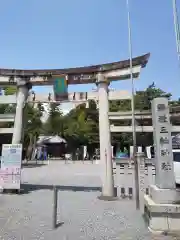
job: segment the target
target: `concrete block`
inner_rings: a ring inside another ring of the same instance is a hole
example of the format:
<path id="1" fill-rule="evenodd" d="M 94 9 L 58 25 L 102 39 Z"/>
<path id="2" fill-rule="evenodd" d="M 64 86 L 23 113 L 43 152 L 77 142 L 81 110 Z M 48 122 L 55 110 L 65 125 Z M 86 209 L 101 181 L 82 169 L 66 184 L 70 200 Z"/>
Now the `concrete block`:
<path id="1" fill-rule="evenodd" d="M 169 230 L 168 221 L 167 222 L 167 217 L 158 217 L 154 218 L 151 218 L 149 222 L 149 230 L 153 232 L 165 232 Z"/>
<path id="2" fill-rule="evenodd" d="M 162 204 L 174 203 L 180 201 L 180 191 L 176 189 L 162 189 L 155 185 L 151 185 L 149 189 L 149 194 L 152 199 L 155 203 Z"/>
<path id="3" fill-rule="evenodd" d="M 180 230 L 180 226 L 179 225 L 180 219 L 178 218 L 168 218 L 168 225 L 169 229 L 173 232 L 179 232 Z"/>
<path id="4" fill-rule="evenodd" d="M 175 232 L 179 231 L 180 210 L 180 204 L 162 204 L 156 203 L 152 200 L 150 196 L 146 195 L 144 197 L 145 211 L 145 215 L 148 219 L 149 223 L 149 229 L 153 232 Z"/>

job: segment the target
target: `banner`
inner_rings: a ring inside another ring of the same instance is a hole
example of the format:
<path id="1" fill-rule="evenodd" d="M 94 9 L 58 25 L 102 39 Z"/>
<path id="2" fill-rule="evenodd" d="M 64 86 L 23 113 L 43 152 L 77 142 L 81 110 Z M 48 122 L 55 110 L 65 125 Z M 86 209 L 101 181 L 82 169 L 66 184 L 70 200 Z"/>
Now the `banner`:
<path id="1" fill-rule="evenodd" d="M 68 86 L 66 78 L 66 76 L 53 76 L 54 82 L 54 96 L 56 101 L 61 101 L 68 100 Z"/>

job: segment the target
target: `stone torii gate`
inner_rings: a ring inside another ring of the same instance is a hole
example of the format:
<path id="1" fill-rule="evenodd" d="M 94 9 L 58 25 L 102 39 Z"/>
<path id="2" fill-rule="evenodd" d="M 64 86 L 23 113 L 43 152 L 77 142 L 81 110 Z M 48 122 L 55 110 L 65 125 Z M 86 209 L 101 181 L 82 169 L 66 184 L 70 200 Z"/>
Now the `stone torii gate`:
<path id="1" fill-rule="evenodd" d="M 108 89 L 109 83 L 113 81 L 129 79 L 131 75 L 130 60 L 125 60 L 123 61 L 115 62 L 106 64 L 75 68 L 64 69 L 46 70 L 29 70 L 7 69 L 0 69 L 0 86 L 16 85 L 18 89 L 17 94 L 17 99 L 16 114 L 14 124 L 14 128 L 12 142 L 13 144 L 17 144 L 21 142 L 23 121 L 23 109 L 27 100 L 29 91 L 33 86 L 42 85 L 53 85 L 55 77 L 64 75 L 66 76 L 67 84 L 84 84 L 95 83 L 98 89 L 99 103 L 99 126 L 100 148 L 100 157 L 103 170 L 102 183 L 102 198 L 112 198 L 115 196 L 113 175 L 112 168 L 111 142 L 110 135 L 110 129 L 108 113 L 109 112 Z M 141 68 L 145 67 L 148 62 L 150 54 L 140 56 L 132 59 L 133 65 L 133 69 L 132 70 L 134 79 L 139 77 Z"/>

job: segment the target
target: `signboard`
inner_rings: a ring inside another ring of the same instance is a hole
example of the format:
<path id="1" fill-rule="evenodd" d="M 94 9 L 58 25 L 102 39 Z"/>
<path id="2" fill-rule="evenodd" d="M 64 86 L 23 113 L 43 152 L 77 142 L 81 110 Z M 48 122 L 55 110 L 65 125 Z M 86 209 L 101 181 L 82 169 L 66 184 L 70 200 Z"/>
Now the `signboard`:
<path id="1" fill-rule="evenodd" d="M 168 189 L 175 188 L 175 181 L 173 165 L 172 141 L 171 132 L 171 126 L 169 116 L 169 112 L 168 99 L 164 98 L 157 98 L 152 101 L 152 112 L 153 128 L 154 144 L 155 154 L 156 176 L 156 184 L 161 188 Z"/>
<path id="2" fill-rule="evenodd" d="M 66 78 L 66 76 L 53 76 L 54 82 L 54 96 L 56 101 L 59 101 L 68 100 L 68 86 Z"/>
<path id="3" fill-rule="evenodd" d="M 20 189 L 21 175 L 21 170 L 22 150 L 22 144 L 3 144 L 2 151 L 1 163 L 0 176 L 0 187 L 4 189 Z"/>
<path id="4" fill-rule="evenodd" d="M 96 74 L 92 73 L 88 73 L 90 74 L 69 74 L 68 77 L 68 84 L 81 84 L 92 83 L 96 81 Z"/>

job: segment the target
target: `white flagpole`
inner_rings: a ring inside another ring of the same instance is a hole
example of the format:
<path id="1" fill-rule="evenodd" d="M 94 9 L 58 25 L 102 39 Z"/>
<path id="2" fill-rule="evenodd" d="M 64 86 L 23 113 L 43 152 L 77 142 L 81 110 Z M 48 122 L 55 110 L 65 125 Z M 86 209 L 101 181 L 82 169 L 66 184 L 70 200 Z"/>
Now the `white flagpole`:
<path id="1" fill-rule="evenodd" d="M 180 36 L 179 21 L 177 9 L 177 2 L 176 0 L 172 0 L 173 8 L 174 25 L 175 33 L 176 40 L 176 44 L 178 59 L 180 65 Z"/>
<path id="2" fill-rule="evenodd" d="M 138 165 L 136 157 L 137 148 L 136 139 L 136 129 L 135 112 L 135 105 L 134 101 L 135 95 L 134 81 L 133 76 L 133 70 L 132 53 L 132 43 L 131 28 L 130 11 L 129 4 L 129 0 L 126 0 L 127 9 L 128 27 L 128 35 L 129 49 L 130 67 L 131 83 L 132 97 L 131 101 L 132 119 L 132 126 L 133 144 L 133 157 L 135 169 L 135 177 L 136 203 L 136 207 L 138 210 L 140 206 L 139 193 L 139 184 L 138 169 Z"/>

